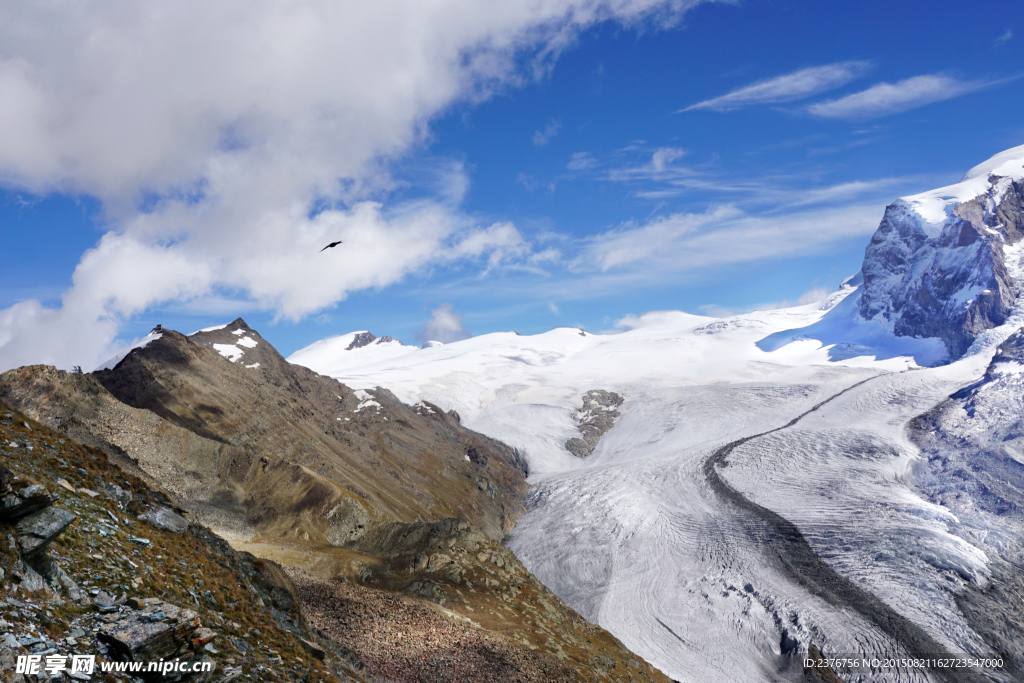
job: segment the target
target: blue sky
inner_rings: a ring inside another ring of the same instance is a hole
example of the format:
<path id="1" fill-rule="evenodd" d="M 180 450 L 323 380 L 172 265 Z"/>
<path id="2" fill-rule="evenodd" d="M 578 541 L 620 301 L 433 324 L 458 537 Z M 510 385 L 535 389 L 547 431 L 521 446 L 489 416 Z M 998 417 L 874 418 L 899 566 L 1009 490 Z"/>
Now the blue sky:
<path id="1" fill-rule="evenodd" d="M 715 315 L 806 300 L 855 272 L 886 203 L 899 196 L 955 182 L 964 171 L 1000 150 L 1024 143 L 1024 33 L 1018 3 L 811 2 L 661 3 L 651 0 L 592 6 L 570 0 L 474 13 L 456 1 L 413 4 L 406 22 L 383 10 L 352 15 L 311 0 L 285 18 L 239 5 L 207 17 L 211 32 L 198 34 L 187 16 L 131 14 L 116 21 L 90 5 L 74 26 L 58 12 L 9 10 L 0 39 L 0 116 L 13 123 L 0 138 L 0 220 L 6 244 L 0 254 L 0 366 L 35 362 L 87 366 L 159 323 L 185 332 L 243 316 L 286 354 L 319 338 L 360 328 L 409 341 L 513 329 L 534 334 L 563 324 L 607 331 L 624 315 L 666 308 Z M 321 254 L 316 249 L 337 238 L 347 243 Z M 98 29 L 109 43 L 96 50 Z"/>

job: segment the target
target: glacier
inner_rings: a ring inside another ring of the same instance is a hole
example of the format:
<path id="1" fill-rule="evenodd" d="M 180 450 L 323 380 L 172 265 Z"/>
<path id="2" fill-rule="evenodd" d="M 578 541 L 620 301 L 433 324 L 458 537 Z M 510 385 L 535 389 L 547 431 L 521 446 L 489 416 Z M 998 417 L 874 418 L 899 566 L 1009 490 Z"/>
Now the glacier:
<path id="1" fill-rule="evenodd" d="M 951 397 L 991 375 L 999 390 L 986 388 L 985 416 L 1018 415 L 1020 374 L 1011 358 L 990 369 L 996 351 L 1024 322 L 1016 296 L 1024 285 L 1024 256 L 1016 229 L 1024 168 L 1024 146 L 1004 152 L 969 172 L 960 185 L 899 200 L 890 209 L 865 255 L 864 279 L 851 279 L 821 303 L 717 319 L 667 310 L 632 317 L 621 334 L 594 334 L 566 327 L 531 336 L 500 332 L 427 348 L 370 345 L 350 349 L 352 334 L 316 343 L 288 359 L 359 389 L 386 387 L 408 404 L 426 401 L 457 412 L 466 426 L 518 448 L 529 462 L 531 491 L 527 510 L 506 542 L 528 569 L 582 615 L 606 628 L 644 658 L 678 681 L 799 681 L 801 656 L 813 645 L 828 653 L 899 654 L 924 647 L 947 653 L 991 654 L 993 641 L 963 604 L 1005 576 L 1009 543 L 1024 531 L 1020 516 L 977 513 L 978 502 L 948 500 L 957 487 L 952 443 L 971 430 L 993 433 L 989 423 L 971 423 Z M 563 444 L 580 434 L 574 419 L 584 393 L 597 388 L 625 396 L 618 420 L 585 460 L 569 454 Z M 957 314 L 945 319 L 956 335 L 925 334 L 896 322 L 922 300 L 920 294 L 950 272 L 966 273 L 934 309 Z M 959 311 L 992 262 L 977 258 L 982 252 L 999 256 L 1004 314 L 964 326 Z M 843 674 L 844 680 L 970 680 L 970 673 L 906 670 Z M 1007 468 L 1024 461 L 1024 448 L 1012 439 L 999 451 Z M 966 223 L 982 237 L 964 244 L 946 239 Z M 921 416 L 931 414 L 946 405 L 934 429 L 920 427 Z M 801 554 L 807 546 L 814 562 L 801 564 L 782 548 Z M 904 273 L 886 273 L 879 263 L 907 264 Z M 1017 680 L 1012 673 L 989 672 L 994 680 Z"/>

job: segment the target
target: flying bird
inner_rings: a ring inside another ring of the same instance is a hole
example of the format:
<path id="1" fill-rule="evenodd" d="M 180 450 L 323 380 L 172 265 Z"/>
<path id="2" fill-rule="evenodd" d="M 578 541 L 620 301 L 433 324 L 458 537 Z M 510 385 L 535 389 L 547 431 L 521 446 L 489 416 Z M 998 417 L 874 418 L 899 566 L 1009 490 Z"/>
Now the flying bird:
<path id="1" fill-rule="evenodd" d="M 343 243 L 343 241 L 337 241 L 329 244 L 319 251 L 321 252 L 329 248 L 332 248 L 338 245 Z"/>

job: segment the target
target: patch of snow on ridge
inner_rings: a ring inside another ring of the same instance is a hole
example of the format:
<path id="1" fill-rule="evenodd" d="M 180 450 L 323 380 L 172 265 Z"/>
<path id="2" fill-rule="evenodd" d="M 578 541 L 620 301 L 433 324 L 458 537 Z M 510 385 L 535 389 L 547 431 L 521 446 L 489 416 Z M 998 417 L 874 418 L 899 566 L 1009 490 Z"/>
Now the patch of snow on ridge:
<path id="1" fill-rule="evenodd" d="M 96 368 L 95 371 L 106 370 L 113 369 L 119 363 L 134 349 L 146 347 L 149 343 L 162 337 L 162 333 L 151 333 L 140 340 L 123 352 L 119 353 Z"/>
<path id="2" fill-rule="evenodd" d="M 238 345 L 248 348 L 254 348 L 258 345 L 257 341 L 248 336 L 246 336 L 237 341 Z"/>
<path id="3" fill-rule="evenodd" d="M 377 402 L 371 394 L 364 390 L 357 390 L 353 392 L 360 401 L 359 405 L 355 408 L 354 412 L 358 413 L 367 408 L 374 407 L 379 411 L 382 407 L 380 403 Z"/>
<path id="4" fill-rule="evenodd" d="M 244 350 L 235 345 L 229 344 L 213 344 L 213 348 L 226 358 L 232 362 L 236 362 L 245 354 Z"/>

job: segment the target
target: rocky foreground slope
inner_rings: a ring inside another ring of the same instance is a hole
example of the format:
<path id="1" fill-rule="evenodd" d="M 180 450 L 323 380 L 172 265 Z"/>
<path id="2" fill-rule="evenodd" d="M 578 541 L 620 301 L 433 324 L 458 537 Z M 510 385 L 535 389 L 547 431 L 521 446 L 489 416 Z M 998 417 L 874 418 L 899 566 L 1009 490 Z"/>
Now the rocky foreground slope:
<path id="1" fill-rule="evenodd" d="M 99 668 L 104 662 L 173 659 L 211 663 L 212 671 L 191 676 L 192 680 L 365 682 L 358 659 L 316 635 L 303 616 L 293 584 L 278 565 L 235 550 L 203 527 L 186 522 L 169 508 L 167 494 L 110 463 L 104 453 L 83 445 L 0 405 L 0 676 L 5 683 L 24 680 L 15 670 L 17 656 L 90 655 L 97 657 L 92 680 L 125 680 L 126 675 L 104 674 Z M 70 679 L 89 680 L 84 672 L 73 672 L 68 658 L 65 671 Z M 165 680 L 177 680 L 176 675 L 156 676 Z M 56 681 L 65 674 L 53 669 Z"/>
<path id="2" fill-rule="evenodd" d="M 39 365 L 0 374 L 0 399 L 56 431 L 69 444 L 73 437 L 118 465 L 131 485 L 166 489 L 166 501 L 188 517 L 232 539 L 234 544 L 288 565 L 306 616 L 295 613 L 296 629 L 304 617 L 312 622 L 336 674 L 373 680 L 668 681 L 603 630 L 586 622 L 530 575 L 500 541 L 524 509 L 525 468 L 514 450 L 462 427 L 458 418 L 428 403 L 406 406 L 385 390 L 354 391 L 332 379 L 288 363 L 240 318 L 230 325 L 188 336 L 161 329 L 111 368 L 89 375 L 67 373 Z M 153 576 L 172 583 L 189 569 L 165 562 L 153 565 Z M 140 522 L 134 509 L 111 534 Z M 111 535 L 112 547 L 136 549 L 126 537 Z M 61 474 L 75 491 L 89 483 Z M 125 584 L 123 593 L 135 594 L 134 584 Z M 48 486 L 61 477 L 47 472 Z"/>

